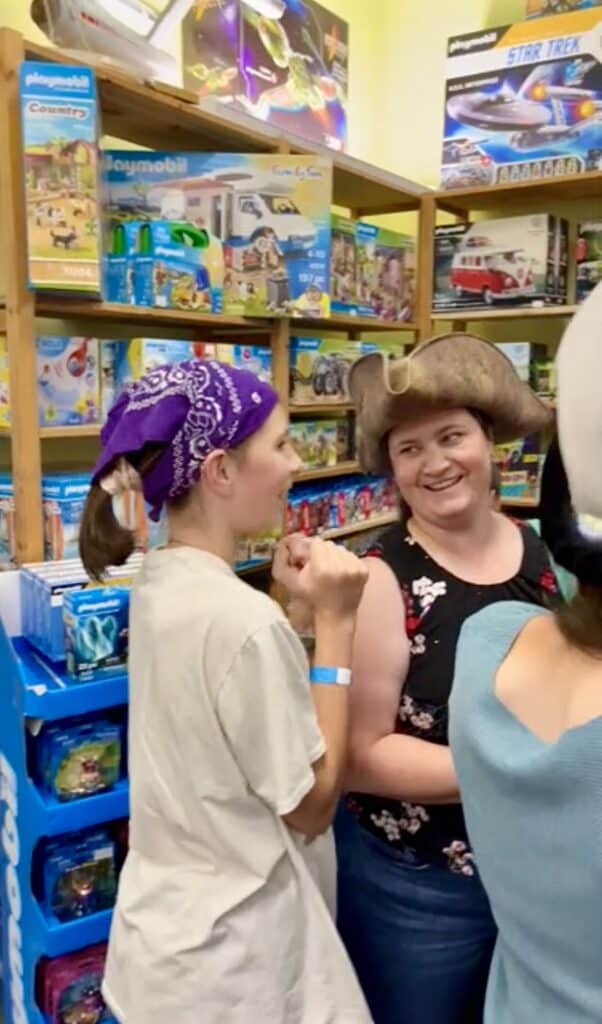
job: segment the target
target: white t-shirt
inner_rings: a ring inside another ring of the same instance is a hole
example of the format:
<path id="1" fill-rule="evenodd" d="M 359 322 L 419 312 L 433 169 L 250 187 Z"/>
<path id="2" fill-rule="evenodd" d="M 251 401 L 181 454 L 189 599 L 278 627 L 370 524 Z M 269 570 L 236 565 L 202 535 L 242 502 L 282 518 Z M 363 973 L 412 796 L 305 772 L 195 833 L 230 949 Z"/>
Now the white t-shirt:
<path id="1" fill-rule="evenodd" d="M 371 1019 L 318 884 L 334 870 L 331 839 L 307 847 L 287 829 L 280 817 L 293 810 L 314 784 L 312 765 L 325 751 L 309 691 L 307 663 L 303 647 L 275 602 L 242 582 L 223 560 L 194 548 L 156 550 L 147 556 L 133 591 L 131 608 L 129 746 L 131 800 L 130 851 L 122 873 L 111 932 L 104 988 L 105 999 L 121 1024 L 147 1024 L 152 1020 L 185 1024 L 365 1024 Z"/>

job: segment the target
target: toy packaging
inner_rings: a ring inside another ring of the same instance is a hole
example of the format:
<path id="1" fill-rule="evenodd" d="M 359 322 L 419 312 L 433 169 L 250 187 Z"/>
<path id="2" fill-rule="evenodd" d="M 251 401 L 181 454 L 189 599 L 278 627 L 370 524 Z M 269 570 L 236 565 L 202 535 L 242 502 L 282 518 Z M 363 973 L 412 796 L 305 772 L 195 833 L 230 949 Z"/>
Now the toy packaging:
<path id="1" fill-rule="evenodd" d="M 333 311 L 350 315 L 357 315 L 357 252 L 356 225 L 354 221 L 347 217 L 336 214 L 331 214 L 331 246 L 330 277 L 331 307 Z"/>
<path id="2" fill-rule="evenodd" d="M 578 235 L 576 247 L 576 302 L 582 302 L 602 278 L 602 221 L 588 221 L 578 225 Z"/>
<path id="3" fill-rule="evenodd" d="M 44 542 L 45 557 L 49 560 L 57 561 L 78 558 L 79 552 L 79 528 L 84 506 L 90 487 L 90 479 L 88 474 L 51 474 L 42 476 L 42 494 L 44 525 Z"/>
<path id="4" fill-rule="evenodd" d="M 292 423 L 289 428 L 289 437 L 293 446 L 303 463 L 303 470 L 327 467 L 333 467 L 337 464 L 338 440 L 336 420 L 302 420 Z"/>
<path id="5" fill-rule="evenodd" d="M 433 307 L 436 312 L 466 308 L 486 308 L 494 305 L 522 305 L 563 304 L 566 300 L 568 249 L 568 226 L 565 220 L 545 214 L 531 214 L 521 216 L 440 226 L 435 228 L 435 249 Z"/>
<path id="6" fill-rule="evenodd" d="M 356 226 L 357 254 L 357 308 L 360 315 L 377 317 L 384 320 L 407 321 L 412 319 L 414 312 L 415 282 L 415 243 L 412 237 L 359 221 Z"/>
<path id="7" fill-rule="evenodd" d="M 340 151 L 347 147 L 348 24 L 313 0 L 229 1 L 227 5 L 220 0 L 196 0 L 183 23 L 183 45 L 182 62 L 185 88 L 197 91 L 200 98 L 213 97 L 234 108 L 249 113 L 275 126 Z"/>
<path id="8" fill-rule="evenodd" d="M 287 533 L 301 532 L 309 535 L 367 520 L 394 511 L 398 503 L 395 485 L 388 477 L 350 476 L 293 488 L 289 495 L 286 528 Z"/>
<path id="9" fill-rule="evenodd" d="M 114 1019 L 105 1004 L 101 992 L 106 956 L 106 943 L 100 943 L 59 957 L 40 961 L 37 976 L 37 998 L 48 1024 L 110 1024 L 114 1024 Z"/>
<path id="10" fill-rule="evenodd" d="M 496 347 L 511 361 L 520 380 L 530 385 L 537 391 L 536 382 L 536 372 L 535 368 L 538 362 L 544 361 L 547 357 L 547 349 L 545 345 L 519 341 L 515 342 L 496 343 Z"/>
<path id="11" fill-rule="evenodd" d="M 349 371 L 352 364 L 362 353 L 362 343 L 344 338 L 324 338 L 295 337 L 290 340 L 291 405 L 338 403 L 349 401 L 348 382 Z"/>
<path id="12" fill-rule="evenodd" d="M 444 133 L 442 153 L 441 188 L 448 189 L 518 182 L 595 170 L 602 168 L 602 142 L 600 132 L 600 113 L 602 109 L 602 71 L 598 40 L 602 11 L 595 8 L 575 11 L 525 23 L 485 29 L 448 39 L 447 55 Z"/>
<path id="13" fill-rule="evenodd" d="M 222 362 L 240 369 L 245 369 L 253 373 L 266 383 L 272 383 L 272 354 L 270 346 L 256 346 L 234 345 L 219 343 L 215 346 L 215 357 Z"/>
<path id="14" fill-rule="evenodd" d="M 15 557 L 15 516 L 14 487 L 10 475 L 2 473 L 0 477 L 0 566 L 6 566 L 12 563 Z"/>
<path id="15" fill-rule="evenodd" d="M 527 19 L 536 18 L 548 15 L 552 15 L 569 11 L 574 11 L 583 10 L 602 5 L 602 0 L 526 0 L 526 15 Z"/>
<path id="16" fill-rule="evenodd" d="M 104 587 L 77 591 L 72 590 L 65 594 L 63 604 L 67 657 L 67 670 L 70 675 L 82 679 L 124 673 L 127 664 L 129 604 L 130 590 L 126 587 Z"/>
<path id="17" fill-rule="evenodd" d="M 98 339 L 82 337 L 57 337 L 45 336 L 37 338 L 37 376 L 39 419 L 41 426 L 69 426 L 98 423 L 100 415 L 100 383 Z"/>
<path id="18" fill-rule="evenodd" d="M 35 749 L 37 780 L 47 794 L 61 801 L 67 801 L 84 798 L 114 788 L 121 776 L 122 750 L 122 731 L 120 725 L 106 719 L 66 719 L 58 723 L 45 724 L 36 738 Z"/>
<path id="19" fill-rule="evenodd" d="M 322 318 L 330 313 L 328 293 L 332 172 L 330 162 L 319 157 L 299 156 L 144 152 L 106 151 L 103 160 L 105 230 L 113 231 L 116 225 L 132 220 L 144 221 L 138 231 L 138 253 L 134 259 L 134 291 L 136 303 L 204 309 L 210 293 L 213 312 L 252 316 L 284 315 Z M 159 241 L 169 234 L 169 242 Z"/>
<path id="20" fill-rule="evenodd" d="M 43 853 L 42 888 L 42 904 L 47 915 L 62 921 L 74 920 L 112 907 L 115 901 L 117 885 L 116 856 L 116 845 L 107 828 L 100 828 L 46 841 Z"/>
<path id="21" fill-rule="evenodd" d="M 10 396 L 9 383 L 8 350 L 6 337 L 0 333 L 0 429 L 9 429 L 11 424 L 10 415 Z"/>
<path id="22" fill-rule="evenodd" d="M 278 527 L 263 533 L 240 539 L 237 545 L 236 560 L 238 571 L 251 566 L 256 563 L 269 561 L 273 557 L 274 548 L 281 536 L 281 531 Z"/>
<path id="23" fill-rule="evenodd" d="M 40 291 L 81 293 L 91 298 L 100 296 L 100 265 L 98 219 L 98 116 L 95 76 L 88 67 L 25 61 L 20 66 L 20 94 L 26 189 L 28 272 L 30 288 Z"/>
<path id="24" fill-rule="evenodd" d="M 517 499 L 521 501 L 525 500 L 539 502 L 541 477 L 545 456 L 541 450 L 540 442 L 538 437 L 528 437 L 509 444 L 497 445 L 494 450 L 494 459 L 501 473 L 501 483 L 500 496 L 502 501 Z"/>
<path id="25" fill-rule="evenodd" d="M 105 300 L 109 302 L 135 304 L 135 272 L 139 243 L 139 230 L 143 222 L 134 219 L 123 222 L 112 222 L 104 227 L 102 266 L 102 293 Z"/>

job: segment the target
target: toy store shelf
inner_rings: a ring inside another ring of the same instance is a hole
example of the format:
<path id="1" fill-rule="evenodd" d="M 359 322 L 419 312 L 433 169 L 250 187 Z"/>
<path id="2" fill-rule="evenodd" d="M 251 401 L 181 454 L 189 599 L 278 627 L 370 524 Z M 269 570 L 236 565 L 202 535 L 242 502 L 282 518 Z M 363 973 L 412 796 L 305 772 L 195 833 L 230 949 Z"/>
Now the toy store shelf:
<path id="1" fill-rule="evenodd" d="M 112 790 L 65 802 L 61 802 L 39 791 L 32 785 L 34 792 L 34 802 L 37 806 L 40 834 L 51 837 L 97 825 L 106 822 L 127 818 L 129 813 L 129 788 L 126 780 L 121 780 Z"/>
<path id="2" fill-rule="evenodd" d="M 322 417 L 334 414 L 344 414 L 354 411 L 354 404 L 348 401 L 343 403 L 313 403 L 296 405 L 292 404 L 289 405 L 289 413 L 291 416 L 298 415 L 312 415 Z"/>
<path id="3" fill-rule="evenodd" d="M 209 96 L 199 104 L 196 93 L 159 83 L 145 84 L 126 74 L 96 62 L 92 53 L 88 63 L 94 67 L 100 93 L 103 132 L 154 149 L 256 152 L 289 152 L 315 155 L 333 161 L 333 200 L 336 205 L 361 210 L 362 215 L 418 209 L 421 196 L 429 191 L 423 186 L 348 156 L 311 143 L 294 135 L 282 132 L 245 113 L 231 110 Z M 79 63 L 76 59 L 58 50 L 26 42 L 26 55 L 30 59 Z"/>
<path id="4" fill-rule="evenodd" d="M 126 704 L 128 699 L 128 680 L 126 674 L 96 681 L 76 682 L 59 666 L 52 667 L 21 638 L 15 638 L 12 642 L 22 694 L 21 705 L 23 713 L 26 717 L 54 720 Z"/>
<path id="5" fill-rule="evenodd" d="M 72 921 L 62 922 L 55 918 L 46 918 L 40 907 L 36 904 L 36 923 L 46 955 L 52 957 L 61 956 L 93 944 L 107 940 L 109 933 L 112 915 L 112 910 L 104 910 Z"/>
<path id="6" fill-rule="evenodd" d="M 292 329 L 298 325 L 307 330 L 354 332 L 415 332 L 419 329 L 413 322 L 405 321 L 386 321 L 381 319 L 333 313 L 329 318 L 310 318 L 292 319 L 291 324 Z"/>
<path id="7" fill-rule="evenodd" d="M 539 506 L 539 501 L 533 498 L 522 498 L 518 497 L 514 498 L 510 497 L 502 497 L 501 503 L 504 508 L 520 508 L 537 509 Z"/>
<path id="8" fill-rule="evenodd" d="M 486 210 L 502 206 L 507 203 L 520 202 L 530 202 L 537 199 L 547 201 L 584 199 L 593 198 L 602 199 L 602 172 L 592 171 L 574 175 L 516 182 L 511 184 L 499 184 L 480 189 L 463 188 L 436 192 L 433 197 L 442 208 L 449 207 L 453 209 L 472 210 Z"/>
<path id="9" fill-rule="evenodd" d="M 511 307 L 480 309 L 460 309 L 443 312 L 437 311 L 432 313 L 432 320 L 452 322 L 457 321 L 517 320 L 537 318 L 569 318 L 578 310 L 578 305 L 559 305 L 557 306 L 525 307 Z"/>
<path id="10" fill-rule="evenodd" d="M 315 468 L 300 472 L 295 478 L 295 483 L 305 482 L 361 472 L 358 460 L 350 460 L 333 466 Z"/>
<path id="11" fill-rule="evenodd" d="M 272 560 L 270 559 L 262 559 L 238 563 L 235 567 L 236 575 L 246 576 L 256 572 L 271 570 Z"/>
<path id="12" fill-rule="evenodd" d="M 324 531 L 319 535 L 324 539 L 328 539 L 335 540 L 350 535 L 374 529 L 379 529 L 395 523 L 399 520 L 399 515 L 396 511 L 363 521 L 352 523 L 348 525 Z"/>
<path id="13" fill-rule="evenodd" d="M 266 320 L 246 319 L 242 317 L 213 314 L 205 314 L 193 311 L 132 306 L 123 304 L 50 298 L 45 296 L 38 296 L 36 300 L 36 315 L 64 319 L 87 319 L 91 321 L 109 321 L 114 324 L 142 325 L 147 330 L 152 327 L 173 327 L 184 326 L 192 328 L 232 328 L 270 331 L 270 323 Z"/>
<path id="14" fill-rule="evenodd" d="M 100 424 L 86 424 L 84 425 L 76 426 L 46 427 L 40 428 L 39 435 L 41 439 L 64 438 L 73 438 L 98 437 L 102 428 Z"/>

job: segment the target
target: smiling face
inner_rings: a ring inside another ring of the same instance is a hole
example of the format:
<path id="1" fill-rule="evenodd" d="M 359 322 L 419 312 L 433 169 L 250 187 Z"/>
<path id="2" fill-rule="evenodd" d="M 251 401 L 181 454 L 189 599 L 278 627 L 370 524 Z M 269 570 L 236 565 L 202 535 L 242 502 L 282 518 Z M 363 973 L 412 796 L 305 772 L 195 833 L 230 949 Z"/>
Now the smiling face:
<path id="1" fill-rule="evenodd" d="M 437 526 L 451 526 L 464 521 L 482 508 L 490 508 L 492 444 L 478 420 L 465 409 L 428 413 L 399 425 L 390 432 L 388 439 L 388 451 L 396 482 L 402 497 L 411 509 L 414 517 Z"/>

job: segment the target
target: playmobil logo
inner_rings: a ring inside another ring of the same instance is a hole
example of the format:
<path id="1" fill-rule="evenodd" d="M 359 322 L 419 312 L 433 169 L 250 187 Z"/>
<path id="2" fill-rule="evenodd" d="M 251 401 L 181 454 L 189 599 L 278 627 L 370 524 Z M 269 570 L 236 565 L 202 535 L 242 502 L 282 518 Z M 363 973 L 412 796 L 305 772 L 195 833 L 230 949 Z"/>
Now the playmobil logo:
<path id="1" fill-rule="evenodd" d="M 107 154 L 106 159 L 106 166 L 108 171 L 122 172 L 129 174 L 153 173 L 160 174 L 186 174 L 188 169 L 186 158 L 168 156 L 155 160 L 141 160 L 133 158 L 117 157 Z"/>
<path id="2" fill-rule="evenodd" d="M 78 74 L 68 75 L 46 75 L 36 71 L 27 74 L 25 78 L 25 83 L 27 87 L 34 86 L 43 86 L 53 90 L 61 90 L 65 89 L 69 90 L 90 92 L 90 79 L 85 75 Z"/>
<path id="3" fill-rule="evenodd" d="M 18 794 L 17 779 L 14 771 L 4 755 L 0 753 L 0 799 L 6 807 L 2 825 L 2 847 L 6 863 L 5 874 L 5 904 L 8 914 L 6 925 L 8 956 L 5 968 L 7 975 L 6 982 L 9 986 L 11 1007 L 11 1017 L 13 1024 L 29 1024 L 24 997 L 21 917 L 22 913 L 22 900 L 19 877 L 17 871 L 20 859 L 20 847 L 18 825 Z"/>
<path id="4" fill-rule="evenodd" d="M 96 602 L 84 603 L 77 606 L 77 614 L 104 612 L 119 611 L 122 605 L 122 601 L 118 598 L 115 598 Z"/>
<path id="5" fill-rule="evenodd" d="M 451 41 L 449 47 L 449 56 L 460 51 L 467 52 L 473 49 L 495 44 L 497 40 L 497 33 L 494 31 L 490 31 L 477 36 L 473 36 L 466 38 L 462 37 Z"/>
<path id="6" fill-rule="evenodd" d="M 81 121 L 87 119 L 90 113 L 87 108 L 80 108 L 75 106 L 55 105 L 48 104 L 37 100 L 30 100 L 26 105 L 26 112 L 28 116 L 35 117 L 59 116 Z"/>

